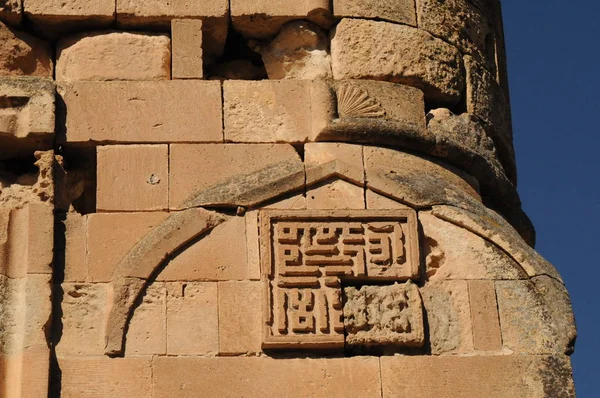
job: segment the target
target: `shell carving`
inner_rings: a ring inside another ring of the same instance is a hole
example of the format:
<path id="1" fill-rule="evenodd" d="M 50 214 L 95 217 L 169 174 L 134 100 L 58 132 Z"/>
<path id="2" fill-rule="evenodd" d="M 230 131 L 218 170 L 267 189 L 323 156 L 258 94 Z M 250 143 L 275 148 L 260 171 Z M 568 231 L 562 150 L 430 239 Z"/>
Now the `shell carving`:
<path id="1" fill-rule="evenodd" d="M 349 85 L 342 85 L 337 89 L 338 111 L 339 117 L 358 118 L 372 118 L 383 117 L 386 113 L 381 104 L 369 96 L 368 92 L 366 90 Z"/>

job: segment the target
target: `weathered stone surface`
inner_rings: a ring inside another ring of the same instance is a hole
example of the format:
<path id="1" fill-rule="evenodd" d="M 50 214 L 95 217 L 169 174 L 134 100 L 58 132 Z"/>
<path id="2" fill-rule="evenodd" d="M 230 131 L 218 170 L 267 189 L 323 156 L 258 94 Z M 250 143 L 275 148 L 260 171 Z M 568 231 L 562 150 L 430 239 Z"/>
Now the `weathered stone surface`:
<path id="1" fill-rule="evenodd" d="M 38 168 L 39 173 L 35 174 L 31 173 L 24 174 L 20 176 L 0 174 L 0 207 L 7 209 L 21 209 L 30 204 L 50 204 L 54 202 L 55 197 L 54 172 L 55 160 L 54 151 L 38 151 L 33 154 L 36 159 L 34 166 Z"/>
<path id="2" fill-rule="evenodd" d="M 288 23 L 282 27 L 277 36 L 267 45 L 260 45 L 254 50 L 261 53 L 269 79 L 303 79 L 310 80 L 322 78 L 331 78 L 331 58 L 329 52 L 329 38 L 325 31 L 313 23 L 301 20 Z"/>
<path id="3" fill-rule="evenodd" d="M 427 316 L 429 328 L 429 336 L 431 352 L 435 355 L 454 354 L 463 354 L 473 351 L 473 330 L 471 318 L 471 310 L 469 300 L 468 281 L 442 281 L 440 282 L 430 282 L 420 289 Z"/>
<path id="4" fill-rule="evenodd" d="M 173 19 L 171 23 L 172 59 L 172 75 L 174 79 L 202 79 L 204 75 L 203 64 L 203 43 L 202 20 L 194 19 Z"/>
<path id="5" fill-rule="evenodd" d="M 62 373 L 61 396 L 65 398 L 91 398 L 112 396 L 117 397 L 146 398 L 152 395 L 152 359 L 148 357 L 118 358 L 114 359 L 103 357 L 70 357 L 58 357 L 59 365 Z"/>
<path id="6" fill-rule="evenodd" d="M 518 354 L 537 354 L 535 355 L 561 353 L 565 352 L 564 341 L 564 337 L 559 337 L 556 330 L 550 309 L 533 283 L 529 281 L 496 281 L 496 292 L 504 347 Z"/>
<path id="7" fill-rule="evenodd" d="M 421 398 L 453 396 L 468 398 L 479 398 L 530 397 L 534 398 L 557 397 L 566 398 L 575 396 L 570 360 L 565 356 L 537 356 L 511 355 L 509 356 L 457 356 L 453 357 L 409 356 L 381 357 L 381 370 L 383 397 L 387 398 L 408 396 Z"/>
<path id="8" fill-rule="evenodd" d="M 114 21 L 115 13 L 115 0 L 71 0 L 67 2 L 59 0 L 23 0 L 24 11 L 27 18 L 37 23 L 57 25 L 74 22 L 85 22 L 88 26 L 109 25 Z"/>
<path id="9" fill-rule="evenodd" d="M 493 244 L 468 230 L 442 220 L 428 212 L 419 212 L 419 219 L 424 235 L 423 249 L 425 253 L 425 271 L 429 280 L 445 280 L 449 279 L 464 280 L 526 279 L 527 275 L 518 263 Z"/>
<path id="10" fill-rule="evenodd" d="M 442 39 L 454 45 L 464 54 L 472 55 L 481 62 L 487 65 L 490 70 L 494 71 L 496 67 L 495 62 L 495 48 L 493 38 L 493 28 L 483 12 L 478 9 L 471 0 L 453 0 L 441 2 L 434 0 L 417 0 L 416 4 L 419 28 L 426 30 L 434 36 Z"/>
<path id="11" fill-rule="evenodd" d="M 417 21 L 415 11 L 415 5 L 414 0 L 386 0 L 382 1 L 372 0 L 334 0 L 333 5 L 334 17 L 350 17 L 383 20 L 395 22 L 413 26 L 417 26 Z"/>
<path id="12" fill-rule="evenodd" d="M 477 116 L 485 122 L 489 127 L 488 132 L 494 141 L 500 157 L 504 164 L 514 158 L 512 126 L 510 104 L 507 96 L 503 91 L 501 87 L 496 81 L 493 75 L 471 56 L 465 56 L 464 59 L 466 74 L 466 95 L 467 111 Z"/>
<path id="13" fill-rule="evenodd" d="M 212 205 L 232 207 L 254 205 L 288 192 L 300 189 L 304 186 L 304 165 L 292 146 L 283 144 L 251 145 L 240 144 L 180 145 L 171 145 L 170 160 L 171 158 L 170 171 L 172 178 L 170 182 L 170 209 L 180 209 L 189 206 Z M 192 164 L 188 159 L 197 159 Z"/>
<path id="14" fill-rule="evenodd" d="M 224 355 L 251 354 L 261 352 L 262 324 L 262 315 L 260 309 L 262 308 L 263 288 L 261 282 L 240 281 L 242 282 L 218 282 L 219 335 L 219 354 Z"/>
<path id="15" fill-rule="evenodd" d="M 259 0 L 251 2 L 244 0 L 231 0 L 231 15 L 234 28 L 246 36 L 259 39 L 265 39 L 274 36 L 286 22 L 301 19 L 309 20 L 322 26 L 328 28 L 332 22 L 330 12 L 330 2 L 327 0 L 309 0 L 300 2 L 288 1 L 279 1 L 275 2 L 267 0 Z"/>
<path id="16" fill-rule="evenodd" d="M 109 31 L 79 34 L 62 39 L 57 46 L 56 81 L 65 81 L 92 80 L 98 81 L 123 80 L 168 80 L 171 76 L 171 39 L 164 34 L 136 33 Z"/>
<path id="17" fill-rule="evenodd" d="M 216 227 L 209 235 L 205 236 L 172 259 L 157 278 L 166 281 L 206 281 L 241 280 L 248 279 L 249 271 L 247 263 L 245 221 L 244 217 L 233 217 L 228 221 Z"/>
<path id="18" fill-rule="evenodd" d="M 21 75 L 53 78 L 53 63 L 52 48 L 50 44 L 29 34 L 7 26 L 0 21 L 0 76 L 19 76 Z"/>
<path id="19" fill-rule="evenodd" d="M 304 147 L 304 160 L 307 176 L 307 184 L 310 184 L 334 177 L 340 178 L 355 183 L 358 188 L 364 184 L 365 179 L 363 161 L 363 147 L 360 145 L 355 145 L 340 143 L 307 143 Z"/>
<path id="20" fill-rule="evenodd" d="M 388 198 L 384 196 L 367 189 L 366 192 L 366 208 L 369 209 L 411 209 L 410 207 L 397 201 Z"/>
<path id="21" fill-rule="evenodd" d="M 128 355 L 165 355 L 167 351 L 167 291 L 165 283 L 155 282 L 148 287 L 144 293 L 140 304 L 135 310 L 131 319 L 127 333 L 126 350 Z"/>
<path id="22" fill-rule="evenodd" d="M 321 396 L 354 396 L 377 397 L 381 396 L 379 369 L 379 362 L 377 358 L 360 357 L 337 359 L 293 359 L 281 360 L 266 358 L 191 358 L 158 357 L 154 360 L 153 397 L 158 398 L 171 397 L 175 394 L 180 397 L 196 397 L 200 394 L 213 397 L 263 396 L 267 397 L 282 396 L 293 398 Z"/>
<path id="23" fill-rule="evenodd" d="M 529 277 L 541 275 L 548 275 L 558 280 L 562 281 L 556 269 L 529 245 L 509 223 L 503 218 L 493 211 L 484 207 L 467 206 L 463 207 L 454 203 L 453 206 L 434 206 L 432 212 L 435 216 L 467 229 L 494 243 L 500 248 L 511 256 L 525 271 Z"/>
<path id="24" fill-rule="evenodd" d="M 497 302 L 494 281 L 476 280 L 468 281 L 469 295 L 469 299 L 471 310 L 471 317 L 473 329 L 473 344 L 475 350 L 490 351 L 497 351 L 502 349 L 502 338 L 500 328 Z"/>
<path id="25" fill-rule="evenodd" d="M 22 0 L 3 0 L 0 4 L 0 20 L 15 26 L 21 23 L 22 19 Z"/>
<path id="26" fill-rule="evenodd" d="M 307 190 L 306 205 L 307 209 L 365 209 L 364 188 L 339 179 L 330 179 L 314 185 Z"/>
<path id="27" fill-rule="evenodd" d="M 345 302 L 344 307 L 344 322 L 346 337 L 346 344 L 367 346 L 388 345 L 410 347 L 419 347 L 423 346 L 425 338 L 423 323 L 423 307 L 421 298 L 418 288 L 410 280 L 405 284 L 396 284 L 389 286 L 364 286 L 359 289 L 354 287 L 344 287 Z"/>
<path id="28" fill-rule="evenodd" d="M 564 353 L 568 355 L 572 354 L 574 350 L 575 340 L 577 336 L 577 331 L 571 301 L 568 293 L 564 285 L 555 279 L 545 275 L 531 278 L 545 305 L 552 318 L 552 322 L 559 340 L 559 348 L 564 348 Z"/>
<path id="29" fill-rule="evenodd" d="M 87 263 L 88 243 L 87 234 L 88 216 L 74 212 L 68 213 L 64 222 L 65 226 L 65 255 L 64 278 L 64 282 L 85 282 L 88 274 Z"/>
<path id="30" fill-rule="evenodd" d="M 28 348 L 17 354 L 0 354 L 0 393 L 4 397 L 9 398 L 32 397 L 42 397 L 48 395 L 50 353 L 48 348 L 43 346 Z"/>
<path id="31" fill-rule="evenodd" d="M 223 85 L 225 140 L 233 142 L 288 142 L 293 143 L 306 141 L 317 135 L 327 124 L 332 119 L 333 109 L 333 98 L 327 83 L 318 81 L 286 80 L 273 81 L 268 79 L 260 81 L 225 81 Z"/>
<path id="32" fill-rule="evenodd" d="M 110 282 L 116 267 L 119 262 L 137 242 L 161 224 L 167 217 L 169 213 L 156 212 L 152 213 L 98 213 L 88 215 L 87 232 L 87 261 L 80 265 L 83 269 L 77 274 L 85 274 L 85 280 L 89 282 Z M 70 236 L 69 229 L 66 236 Z"/>
<path id="33" fill-rule="evenodd" d="M 219 81 L 180 81 L 176 80 L 157 82 L 84 82 L 62 83 L 59 87 L 59 91 L 65 103 L 67 112 L 66 131 L 67 142 L 219 142 L 223 141 L 222 128 L 221 91 Z"/>
<path id="34" fill-rule="evenodd" d="M 339 119 L 382 118 L 408 124 L 420 128 L 425 128 L 424 96 L 421 90 L 405 85 L 384 82 L 364 80 L 345 80 L 335 83 L 337 102 L 337 111 Z"/>
<path id="35" fill-rule="evenodd" d="M 49 80 L 43 79 L 17 78 L 0 78 L 0 90 L 5 98 L 0 109 L 0 139 L 4 136 L 15 138 L 42 138 L 46 134 L 49 139 L 53 138 L 55 127 L 55 91 L 53 83 Z M 7 147 L 7 153 L 12 152 Z"/>
<path id="36" fill-rule="evenodd" d="M 217 283 L 202 283 L 192 282 L 186 283 L 172 282 L 167 284 L 167 353 L 171 355 L 186 355 L 195 354 L 214 355 L 218 354 L 219 341 Z"/>
<path id="37" fill-rule="evenodd" d="M 105 320 L 108 302 L 108 289 L 107 284 L 89 284 L 63 283 L 61 286 L 64 293 L 61 305 L 62 315 L 61 319 L 63 327 L 60 343 L 56 346 L 56 351 L 59 356 L 86 355 L 102 355 L 104 346 L 104 334 Z"/>
<path id="38" fill-rule="evenodd" d="M 462 69 L 462 62 L 460 54 L 457 49 L 419 29 L 390 23 L 353 19 L 343 19 L 337 26 L 331 43 L 332 65 L 334 79 L 346 79 L 350 78 L 384 80 L 410 85 L 424 90 L 426 102 L 439 105 L 444 104 L 451 106 L 459 101 L 465 84 Z"/>
<path id="39" fill-rule="evenodd" d="M 169 193 L 169 150 L 168 145 L 112 145 L 97 147 L 97 208 L 98 212 L 107 211 L 159 211 L 168 209 Z"/>

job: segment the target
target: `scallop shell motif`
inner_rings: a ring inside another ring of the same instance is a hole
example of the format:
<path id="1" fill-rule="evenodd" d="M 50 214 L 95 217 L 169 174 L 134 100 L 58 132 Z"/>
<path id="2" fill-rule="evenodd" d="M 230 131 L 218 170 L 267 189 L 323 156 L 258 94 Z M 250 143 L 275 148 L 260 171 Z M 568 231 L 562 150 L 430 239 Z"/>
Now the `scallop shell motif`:
<path id="1" fill-rule="evenodd" d="M 381 104 L 369 96 L 368 92 L 366 90 L 349 85 L 342 85 L 337 89 L 338 109 L 339 117 L 360 118 L 370 118 L 383 117 L 386 113 Z"/>

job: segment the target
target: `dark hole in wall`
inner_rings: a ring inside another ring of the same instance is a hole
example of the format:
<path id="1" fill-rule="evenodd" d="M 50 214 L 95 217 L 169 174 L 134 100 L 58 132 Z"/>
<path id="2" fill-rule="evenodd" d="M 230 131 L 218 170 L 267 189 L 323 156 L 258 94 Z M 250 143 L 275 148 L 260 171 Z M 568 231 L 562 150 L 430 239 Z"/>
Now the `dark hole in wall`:
<path id="1" fill-rule="evenodd" d="M 94 213 L 96 209 L 96 148 L 85 146 L 70 146 L 68 147 L 61 147 L 57 153 L 63 156 L 63 167 L 59 175 L 57 175 L 57 201 L 56 206 L 61 210 L 68 211 L 71 204 L 74 210 L 82 214 Z"/>

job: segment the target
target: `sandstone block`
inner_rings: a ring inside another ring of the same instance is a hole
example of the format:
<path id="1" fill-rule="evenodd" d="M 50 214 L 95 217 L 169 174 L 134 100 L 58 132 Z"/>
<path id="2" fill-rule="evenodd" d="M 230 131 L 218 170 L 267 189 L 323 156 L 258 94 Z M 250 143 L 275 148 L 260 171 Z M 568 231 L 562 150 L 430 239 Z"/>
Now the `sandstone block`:
<path id="1" fill-rule="evenodd" d="M 307 143 L 304 147 L 304 158 L 307 176 L 307 184 L 312 184 L 329 178 L 336 177 L 351 181 L 361 187 L 364 183 L 363 147 L 359 145 L 353 145 L 341 143 Z"/>
<path id="2" fill-rule="evenodd" d="M 415 12 L 415 5 L 414 0 L 386 0 L 382 1 L 370 0 L 334 0 L 333 5 L 334 16 L 339 18 L 342 17 L 347 17 L 371 19 L 383 20 L 400 23 L 413 26 L 417 26 L 417 20 Z"/>
<path id="3" fill-rule="evenodd" d="M 331 58 L 329 52 L 329 38 L 327 33 L 315 24 L 302 20 L 288 23 L 284 25 L 276 37 L 267 46 L 259 46 L 253 50 L 260 51 L 269 79 L 300 79 L 311 80 L 323 78 L 331 78 Z"/>
<path id="4" fill-rule="evenodd" d="M 247 255 L 248 267 L 248 279 L 253 280 L 261 280 L 261 268 L 259 234 L 259 225 L 258 216 L 259 212 L 255 210 L 246 213 L 245 217 L 246 223 Z"/>
<path id="5" fill-rule="evenodd" d="M 218 282 L 219 335 L 219 354 L 224 355 L 250 354 L 261 352 L 262 332 L 262 315 L 261 311 L 263 294 L 261 282 Z"/>
<path id="6" fill-rule="evenodd" d="M 48 386 L 50 354 L 48 348 L 44 346 L 26 348 L 24 351 L 16 354 L 0 354 L 0 395 L 7 398 L 36 397 L 48 396 Z"/>
<path id="7" fill-rule="evenodd" d="M 87 239 L 88 243 L 87 266 L 87 282 L 107 282 L 111 281 L 116 266 L 135 244 L 167 218 L 168 213 L 157 212 L 155 213 L 103 213 L 90 214 L 88 218 Z"/>
<path id="8" fill-rule="evenodd" d="M 115 0 L 71 0 L 67 2 L 59 0 L 23 0 L 24 11 L 26 16 L 34 22 L 38 23 L 54 25 L 77 22 L 84 22 L 89 26 L 93 24 L 92 26 L 104 26 L 109 25 L 114 21 L 115 15 Z"/>
<path id="9" fill-rule="evenodd" d="M 169 183 L 169 151 L 167 145 L 115 145 L 97 147 L 97 211 L 155 211 L 168 209 Z"/>
<path id="10" fill-rule="evenodd" d="M 173 19 L 171 23 L 172 57 L 172 75 L 174 79 L 202 79 L 204 75 L 203 68 L 203 43 L 202 20 L 190 19 Z"/>
<path id="11" fill-rule="evenodd" d="M 8 23 L 14 26 L 20 24 L 22 20 L 22 0 L 4 0 L 0 5 L 0 20 Z"/>
<path id="12" fill-rule="evenodd" d="M 185 355 L 202 354 L 217 355 L 219 347 L 219 341 L 217 283 L 200 283 L 194 282 L 184 283 L 175 282 L 166 284 L 167 288 L 167 355 Z"/>
<path id="13" fill-rule="evenodd" d="M 126 353 L 129 355 L 165 355 L 167 346 L 166 325 L 166 309 L 167 305 L 166 296 L 166 288 L 164 283 L 154 282 L 146 289 L 143 295 L 141 303 L 134 311 L 128 328 L 126 342 Z"/>
<path id="14" fill-rule="evenodd" d="M 50 80 L 40 79 L 30 79 L 0 78 L 0 90 L 6 98 L 6 102 L 0 110 L 0 136 L 7 136 L 15 138 L 42 138 L 46 136 L 52 139 L 55 128 L 55 90 L 54 85 Z"/>
<path id="15" fill-rule="evenodd" d="M 405 85 L 377 81 L 361 80 L 346 80 L 335 83 L 338 116 L 341 120 L 352 119 L 369 119 L 373 120 L 382 119 L 390 120 L 421 128 L 425 127 L 425 109 L 423 92 L 416 88 Z"/>
<path id="16" fill-rule="evenodd" d="M 62 386 L 61 396 L 65 398 L 76 398 L 116 397 L 145 398 L 152 395 L 152 359 L 148 357 L 118 358 L 98 357 L 58 357 L 59 365 L 62 372 Z"/>
<path id="17" fill-rule="evenodd" d="M 87 234 L 87 226 L 88 216 L 77 213 L 68 213 L 65 222 L 66 237 L 64 282 L 82 282 L 86 281 L 88 275 L 87 262 L 88 247 Z"/>
<path id="18" fill-rule="evenodd" d="M 59 41 L 57 48 L 56 81 L 94 80 L 98 81 L 123 80 L 169 80 L 171 76 L 171 40 L 166 34 L 158 34 L 101 31 L 93 33 L 85 33 L 67 37 Z"/>
<path id="19" fill-rule="evenodd" d="M 322 182 L 311 187 L 307 192 L 307 209 L 365 209 L 364 188 L 335 178 L 334 180 Z"/>
<path id="20" fill-rule="evenodd" d="M 191 203 L 198 205 L 219 203 L 217 204 L 242 205 L 247 201 L 255 201 L 262 202 L 277 195 L 304 187 L 304 166 L 294 148 L 290 145 L 267 144 L 263 145 L 225 144 L 184 145 L 184 144 L 171 145 L 170 160 L 170 203 L 171 209 L 180 209 Z M 262 187 L 278 181 L 275 191 L 272 184 L 268 189 Z M 193 158 L 195 162 L 188 162 Z"/>
<path id="21" fill-rule="evenodd" d="M 366 194 L 366 208 L 369 209 L 411 209 L 409 206 L 388 198 L 384 196 L 367 189 Z"/>
<path id="22" fill-rule="evenodd" d="M 557 336 L 557 331 L 552 323 L 552 317 L 548 307 L 533 283 L 528 281 L 496 281 L 496 292 L 504 347 L 520 354 L 524 353 L 538 355 L 552 353 L 563 353 L 565 349 L 561 344 L 562 337 Z"/>
<path id="23" fill-rule="evenodd" d="M 524 279 L 528 277 L 519 264 L 518 264 L 495 245 L 465 229 L 437 218 L 429 212 L 419 212 L 419 219 L 425 239 L 423 247 L 426 254 L 426 273 L 429 280 L 446 280 L 451 279 L 466 280 Z"/>
<path id="24" fill-rule="evenodd" d="M 67 108 L 66 135 L 68 142 L 218 142 L 223 141 L 222 128 L 221 94 L 220 83 L 216 81 L 163 81 L 161 82 L 77 82 L 61 84 L 59 89 Z"/>
<path id="25" fill-rule="evenodd" d="M 273 201 L 263 203 L 263 208 L 267 209 L 306 209 L 306 197 L 301 193 L 290 193 L 292 194 L 285 195 L 279 198 L 274 199 Z"/>
<path id="26" fill-rule="evenodd" d="M 52 48 L 50 44 L 31 35 L 9 27 L 0 21 L 0 76 L 17 76 L 22 75 L 52 78 L 54 66 L 52 52 Z M 1 6 L 0 4 L 0 15 L 2 15 Z"/>
<path id="27" fill-rule="evenodd" d="M 56 347 L 56 351 L 59 356 L 86 355 L 104 355 L 104 343 L 106 308 L 108 304 L 108 284 L 85 284 L 63 283 L 61 286 L 64 293 L 61 305 L 62 313 L 62 334 L 60 342 Z"/>
<path id="28" fill-rule="evenodd" d="M 430 104 L 445 104 L 452 106 L 458 102 L 464 87 L 461 56 L 457 49 L 421 30 L 406 26 L 389 23 L 354 19 L 343 19 L 337 26 L 331 43 L 332 65 L 334 79 L 364 79 L 383 80 L 410 85 L 422 89 L 425 95 L 425 101 Z"/>
<path id="29" fill-rule="evenodd" d="M 293 143 L 304 142 L 316 136 L 326 125 L 331 120 L 332 106 L 332 97 L 330 91 L 325 82 L 316 81 L 284 80 L 275 81 L 265 80 L 261 81 L 225 81 L 223 85 L 225 140 L 233 142 L 288 142 Z"/>
<path id="30" fill-rule="evenodd" d="M 324 396 L 328 397 L 349 396 L 380 397 L 381 394 L 378 359 L 373 357 L 360 357 L 336 359 L 293 359 L 279 360 L 267 358 L 226 358 L 159 357 L 154 360 L 153 397 L 157 398 L 170 397 L 175 394 L 179 397 L 196 397 L 200 395 L 212 397 L 273 397 L 278 396 L 291 397 Z"/>
<path id="31" fill-rule="evenodd" d="M 265 39 L 274 36 L 285 23 L 292 20 L 304 19 L 309 20 L 327 28 L 331 23 L 330 4 L 328 0 L 309 0 L 301 2 L 286 0 L 271 1 L 267 0 L 261 0 L 250 2 L 243 0 L 231 0 L 231 15 L 234 28 L 246 36 L 261 39 Z"/>
<path id="32" fill-rule="evenodd" d="M 244 217 L 235 217 L 230 220 L 214 228 L 209 235 L 203 237 L 195 243 L 190 245 L 181 253 L 171 260 L 158 277 L 159 280 L 170 281 L 207 281 L 230 280 L 241 280 L 248 279 L 249 273 L 246 250 L 246 226 Z"/>
<path id="33" fill-rule="evenodd" d="M 442 282 L 430 282 L 420 289 L 428 319 L 430 337 L 431 351 L 433 355 L 456 354 L 463 354 L 473 351 L 473 340 L 471 314 L 467 281 L 444 281 Z"/>
<path id="34" fill-rule="evenodd" d="M 473 344 L 475 350 L 490 351 L 502 350 L 502 340 L 500 328 L 495 289 L 493 281 L 474 280 L 469 282 L 469 297 L 471 309 L 471 316 L 473 328 Z"/>
<path id="35" fill-rule="evenodd" d="M 387 398 L 408 396 L 421 398 L 454 396 L 468 398 L 487 397 L 491 398 L 520 397 L 542 398 L 547 397 L 574 397 L 575 393 L 571 375 L 571 366 L 568 357 L 510 355 L 508 356 L 459 356 L 453 357 L 407 356 L 381 357 L 381 369 L 383 397 Z"/>

